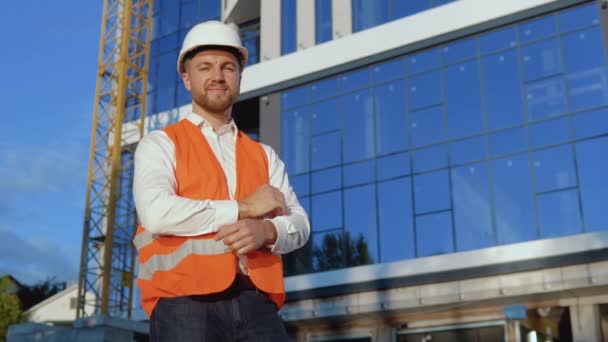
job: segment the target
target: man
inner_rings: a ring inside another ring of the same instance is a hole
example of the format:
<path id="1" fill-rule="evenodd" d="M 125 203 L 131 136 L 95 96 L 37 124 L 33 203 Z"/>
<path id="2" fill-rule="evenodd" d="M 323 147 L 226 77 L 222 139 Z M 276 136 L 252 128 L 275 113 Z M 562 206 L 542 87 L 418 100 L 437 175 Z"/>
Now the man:
<path id="1" fill-rule="evenodd" d="M 286 341 L 288 337 L 277 311 L 283 304 L 285 296 L 280 255 L 304 246 L 310 234 L 309 220 L 290 186 L 283 162 L 271 148 L 252 140 L 238 130 L 231 116 L 232 106 L 237 100 L 242 72 L 247 62 L 248 52 L 242 45 L 238 34 L 229 26 L 215 20 L 197 25 L 186 35 L 177 63 L 178 71 L 192 98 L 192 111 L 185 119 L 162 130 L 149 133 L 140 141 L 135 156 L 134 199 L 141 222 L 134 240 L 139 253 L 138 285 L 140 289 L 143 308 L 150 318 L 151 341 Z"/>

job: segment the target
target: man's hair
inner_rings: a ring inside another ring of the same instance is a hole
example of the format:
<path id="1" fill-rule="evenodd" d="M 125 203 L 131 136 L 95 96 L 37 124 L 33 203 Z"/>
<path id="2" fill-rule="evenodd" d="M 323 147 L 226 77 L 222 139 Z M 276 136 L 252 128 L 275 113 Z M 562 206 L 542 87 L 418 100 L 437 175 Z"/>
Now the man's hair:
<path id="1" fill-rule="evenodd" d="M 184 71 L 185 69 L 185 63 L 189 60 L 193 58 L 194 56 L 200 52 L 208 50 L 220 50 L 224 51 L 229 52 L 234 55 L 238 62 L 240 69 L 242 70 L 244 66 L 243 64 L 244 60 L 243 56 L 237 48 L 229 46 L 219 45 L 203 45 L 191 50 L 185 54 L 182 60 L 182 64 L 184 65 Z"/>

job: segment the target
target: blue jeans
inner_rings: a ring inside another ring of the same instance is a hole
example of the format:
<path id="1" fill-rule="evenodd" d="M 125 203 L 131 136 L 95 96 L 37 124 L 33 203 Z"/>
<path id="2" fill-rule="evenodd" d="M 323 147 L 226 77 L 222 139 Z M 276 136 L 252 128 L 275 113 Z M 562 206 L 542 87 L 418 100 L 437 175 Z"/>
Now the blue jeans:
<path id="1" fill-rule="evenodd" d="M 153 311 L 150 322 L 150 342 L 193 342 L 204 341 L 215 342 L 230 341 L 273 342 L 290 341 L 283 322 L 278 315 L 275 304 L 265 295 L 254 288 L 248 286 L 244 288 L 234 285 L 224 293 L 210 295 L 167 298 L 160 299 Z"/>

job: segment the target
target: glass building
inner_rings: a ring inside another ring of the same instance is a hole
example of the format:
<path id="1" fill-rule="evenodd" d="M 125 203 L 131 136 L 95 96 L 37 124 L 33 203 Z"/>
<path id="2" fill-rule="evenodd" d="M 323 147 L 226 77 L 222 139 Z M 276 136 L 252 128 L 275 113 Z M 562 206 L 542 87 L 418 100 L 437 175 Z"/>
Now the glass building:
<path id="1" fill-rule="evenodd" d="M 603 1 L 560 0 L 510 1 L 464 0 L 260 0 L 157 0 L 154 7 L 147 130 L 159 129 L 182 118 L 189 109 L 190 98 L 174 68 L 184 34 L 196 23 L 214 18 L 237 26 L 251 57 L 243 76 L 240 101 L 233 110 L 239 128 L 280 152 L 292 185 L 311 220 L 312 235 L 306 247 L 284 257 L 288 302 L 281 313 L 296 341 L 542 341 L 600 341 L 608 338 L 608 214 L 608 70 L 608 8 Z"/>

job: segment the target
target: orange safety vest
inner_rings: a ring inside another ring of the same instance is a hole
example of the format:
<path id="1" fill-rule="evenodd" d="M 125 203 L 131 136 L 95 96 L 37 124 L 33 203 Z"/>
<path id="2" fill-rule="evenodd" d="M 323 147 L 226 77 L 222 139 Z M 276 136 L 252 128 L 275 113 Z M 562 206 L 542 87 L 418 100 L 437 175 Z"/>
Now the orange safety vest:
<path id="1" fill-rule="evenodd" d="M 139 267 L 137 283 L 140 289 L 142 307 L 149 318 L 159 298 L 207 294 L 220 292 L 228 288 L 235 279 L 238 261 L 237 256 L 225 246 L 223 242 L 214 240 L 215 233 L 186 237 L 167 235 L 154 235 L 140 225 L 133 240 L 138 251 Z M 199 127 L 185 119 L 164 129 L 175 145 L 177 195 L 183 197 L 196 200 L 223 200 L 230 199 L 225 174 Z M 250 195 L 260 186 L 269 183 L 268 160 L 262 146 L 239 131 L 236 140 L 236 171 L 237 179 L 235 199 L 243 199 Z M 247 264 L 249 276 L 257 288 L 266 293 L 279 309 L 283 305 L 285 298 L 281 255 L 273 255 L 268 249 L 260 249 L 247 254 Z"/>

